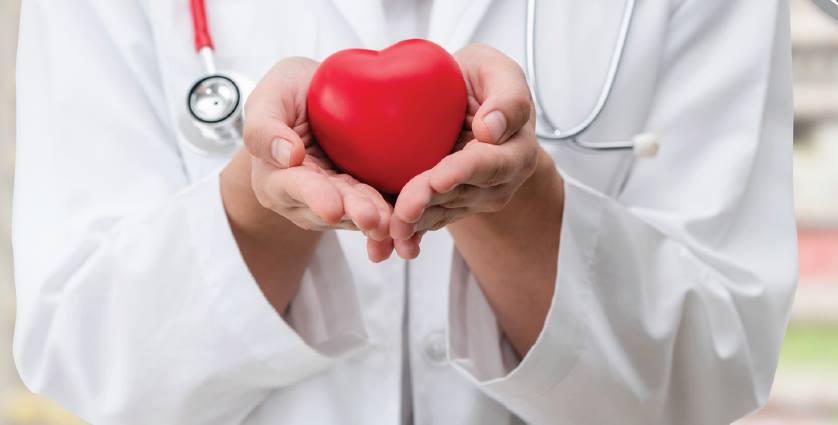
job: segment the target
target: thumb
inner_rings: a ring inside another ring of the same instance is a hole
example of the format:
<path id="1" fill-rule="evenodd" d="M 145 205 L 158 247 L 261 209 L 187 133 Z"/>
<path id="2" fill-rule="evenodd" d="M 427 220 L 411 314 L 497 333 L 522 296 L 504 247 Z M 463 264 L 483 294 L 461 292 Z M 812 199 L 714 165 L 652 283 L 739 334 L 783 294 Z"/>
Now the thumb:
<path id="1" fill-rule="evenodd" d="M 305 156 L 305 144 L 295 131 L 279 120 L 262 117 L 256 117 L 248 116 L 245 121 L 244 143 L 251 155 L 280 168 L 287 168 L 301 165 Z"/>
<path id="2" fill-rule="evenodd" d="M 531 104 L 528 90 L 525 83 L 521 83 L 524 88 L 513 91 L 504 91 L 495 92 L 489 89 L 488 95 L 477 111 L 471 124 L 472 130 L 476 139 L 486 143 L 501 144 L 524 127 L 530 119 L 531 113 Z"/>
<path id="3" fill-rule="evenodd" d="M 305 154 L 305 143 L 292 127 L 302 119 L 300 110 L 304 110 L 306 94 L 311 77 L 317 65 L 314 61 L 302 58 L 288 58 L 276 64 L 261 80 L 250 95 L 245 106 L 244 133 L 244 143 L 251 155 L 280 168 L 288 168 L 302 164 Z"/>
<path id="4" fill-rule="evenodd" d="M 518 64 L 498 50 L 485 45 L 473 44 L 464 48 L 456 54 L 471 93 L 480 105 L 471 124 L 471 128 L 477 140 L 487 143 L 500 144 L 516 133 L 530 121 L 532 109 L 529 89 L 525 75 Z"/>

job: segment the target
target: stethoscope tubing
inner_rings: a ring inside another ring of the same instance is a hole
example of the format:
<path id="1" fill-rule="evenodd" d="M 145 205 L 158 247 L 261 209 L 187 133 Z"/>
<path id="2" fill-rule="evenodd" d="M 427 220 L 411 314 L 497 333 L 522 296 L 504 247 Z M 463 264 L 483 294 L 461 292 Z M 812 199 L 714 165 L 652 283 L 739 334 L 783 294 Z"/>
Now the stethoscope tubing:
<path id="1" fill-rule="evenodd" d="M 621 64 L 634 15 L 636 0 L 626 0 L 621 24 L 616 43 L 602 89 L 593 108 L 580 123 L 566 130 L 562 130 L 552 122 L 546 113 L 540 97 L 536 69 L 536 35 L 537 25 L 536 20 L 537 0 L 527 0 L 525 56 L 525 72 L 536 113 L 536 133 L 539 139 L 548 142 L 568 142 L 584 149 L 596 151 L 633 150 L 636 156 L 653 156 L 657 151 L 657 141 L 655 136 L 650 134 L 640 134 L 628 141 L 602 141 L 594 142 L 582 140 L 577 137 L 589 130 L 602 113 L 612 93 Z M 190 9 L 194 33 L 194 47 L 204 65 L 206 77 L 216 75 L 214 56 L 214 45 L 207 21 L 205 0 L 190 0 Z M 539 126 L 546 126 L 550 131 L 542 131 Z M 196 118 L 195 114 L 190 108 L 189 113 Z"/>
<path id="2" fill-rule="evenodd" d="M 636 0 L 627 0 L 625 6 L 619 33 L 606 76 L 605 82 L 594 106 L 585 118 L 577 125 L 566 130 L 561 130 L 550 119 L 544 111 L 543 105 L 540 99 L 538 83 L 536 72 L 535 36 L 537 27 L 536 18 L 537 0 L 527 0 L 525 71 L 537 116 L 540 122 L 550 128 L 550 132 L 540 131 L 537 127 L 537 134 L 539 138 L 552 141 L 569 141 L 587 149 L 610 150 L 632 149 L 634 142 L 586 142 L 575 138 L 589 129 L 601 114 L 612 92 L 625 49 L 626 43 L 633 19 Z"/>
<path id="3" fill-rule="evenodd" d="M 205 0 L 190 0 L 190 10 L 192 19 L 194 34 L 194 41 L 195 51 L 199 52 L 204 48 L 214 49 L 214 45 L 208 25 L 206 15 Z"/>

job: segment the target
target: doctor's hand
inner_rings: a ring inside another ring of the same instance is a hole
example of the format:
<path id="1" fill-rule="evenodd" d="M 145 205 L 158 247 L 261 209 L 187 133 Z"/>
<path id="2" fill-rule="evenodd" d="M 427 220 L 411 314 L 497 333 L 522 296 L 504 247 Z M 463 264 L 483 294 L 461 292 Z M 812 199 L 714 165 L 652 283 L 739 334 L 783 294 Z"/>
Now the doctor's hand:
<path id="1" fill-rule="evenodd" d="M 377 262 L 389 257 L 393 249 L 393 243 L 388 230 L 392 206 L 376 190 L 346 174 L 339 173 L 313 139 L 306 116 L 306 96 L 310 80 L 317 66 L 316 62 L 303 58 L 290 58 L 277 63 L 257 85 L 246 103 L 244 137 L 246 147 L 252 156 L 252 168 L 251 183 L 253 192 L 262 206 L 275 212 L 304 230 L 321 231 L 338 228 L 360 230 L 368 237 L 368 254 L 371 260 Z"/>
<path id="2" fill-rule="evenodd" d="M 395 249 L 400 257 L 415 258 L 419 251 L 419 239 L 425 231 L 439 229 L 470 215 L 500 211 L 509 203 L 515 193 L 534 172 L 541 156 L 548 155 L 539 148 L 534 130 L 535 123 L 530 94 L 524 74 L 515 62 L 498 51 L 485 45 L 469 45 L 455 54 L 466 79 L 469 103 L 464 131 L 453 152 L 433 168 L 415 177 L 405 185 L 396 202 L 390 225 L 390 234 L 395 240 Z"/>

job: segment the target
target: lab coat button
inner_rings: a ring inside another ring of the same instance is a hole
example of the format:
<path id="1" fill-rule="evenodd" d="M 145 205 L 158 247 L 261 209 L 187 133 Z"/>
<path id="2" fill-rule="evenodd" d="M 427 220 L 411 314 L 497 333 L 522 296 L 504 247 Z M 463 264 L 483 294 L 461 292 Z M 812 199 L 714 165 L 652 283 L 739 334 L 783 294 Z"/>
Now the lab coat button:
<path id="1" fill-rule="evenodd" d="M 434 331 L 427 335 L 424 344 L 424 351 L 427 357 L 432 363 L 441 364 L 445 363 L 447 360 L 447 349 L 445 335 L 443 331 Z"/>

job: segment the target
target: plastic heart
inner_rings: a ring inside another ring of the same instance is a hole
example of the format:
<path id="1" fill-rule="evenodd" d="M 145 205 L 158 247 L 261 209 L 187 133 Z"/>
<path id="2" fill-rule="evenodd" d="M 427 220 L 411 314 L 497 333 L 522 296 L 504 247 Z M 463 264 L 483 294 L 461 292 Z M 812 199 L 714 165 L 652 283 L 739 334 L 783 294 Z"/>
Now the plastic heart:
<path id="1" fill-rule="evenodd" d="M 437 44 L 424 40 L 414 39 L 400 42 L 380 51 L 357 49 L 339 51 L 322 62 L 313 77 L 307 97 L 308 118 L 317 141 L 335 165 L 345 172 L 385 193 L 397 194 L 410 179 L 435 165 L 451 151 L 462 130 L 467 108 L 466 85 L 458 64 L 452 56 Z"/>

